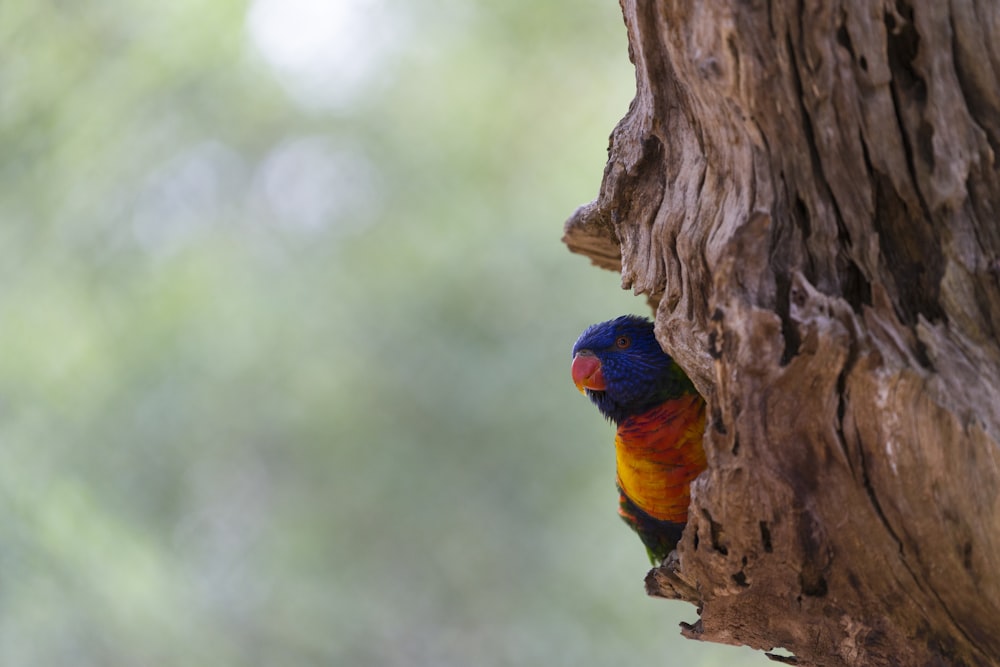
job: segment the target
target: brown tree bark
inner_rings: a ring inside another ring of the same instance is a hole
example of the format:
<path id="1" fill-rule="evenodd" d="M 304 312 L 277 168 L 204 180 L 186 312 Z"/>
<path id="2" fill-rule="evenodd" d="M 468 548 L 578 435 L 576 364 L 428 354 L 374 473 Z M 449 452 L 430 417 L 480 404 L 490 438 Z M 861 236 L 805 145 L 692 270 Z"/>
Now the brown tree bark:
<path id="1" fill-rule="evenodd" d="M 705 442 L 710 468 L 695 482 L 689 524 L 674 559 L 647 576 L 649 594 L 693 601 L 701 618 L 681 630 L 692 639 L 792 650 L 799 665 L 1000 665 L 1000 169 L 1000 4 L 990 0 L 804 1 L 716 0 L 622 0 L 638 91 L 627 115 L 614 130 L 600 195 L 567 221 L 565 243 L 622 276 L 623 286 L 651 297 L 661 344 L 688 370 L 709 402 L 712 417 Z"/>

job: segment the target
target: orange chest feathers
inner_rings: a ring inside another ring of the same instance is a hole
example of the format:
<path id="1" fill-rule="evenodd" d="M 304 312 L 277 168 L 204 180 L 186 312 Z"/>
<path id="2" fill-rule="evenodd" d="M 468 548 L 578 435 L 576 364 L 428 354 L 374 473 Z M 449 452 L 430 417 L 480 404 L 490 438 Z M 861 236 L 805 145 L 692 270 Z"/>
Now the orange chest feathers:
<path id="1" fill-rule="evenodd" d="M 630 418 L 618 426 L 616 440 L 617 482 L 620 490 L 645 512 L 660 520 L 685 523 L 690 499 L 690 482 L 707 467 L 702 442 L 705 426 L 705 403 L 700 396 L 690 395 L 676 399 L 672 399 L 645 413 Z"/>

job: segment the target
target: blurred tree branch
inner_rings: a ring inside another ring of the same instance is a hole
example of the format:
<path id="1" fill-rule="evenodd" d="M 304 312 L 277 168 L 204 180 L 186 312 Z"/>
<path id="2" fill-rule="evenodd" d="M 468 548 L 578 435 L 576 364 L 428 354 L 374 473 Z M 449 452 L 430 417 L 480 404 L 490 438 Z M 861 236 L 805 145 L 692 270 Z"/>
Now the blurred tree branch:
<path id="1" fill-rule="evenodd" d="M 614 130 L 600 195 L 567 221 L 565 243 L 603 267 L 621 271 L 623 286 L 652 297 L 661 344 L 688 370 L 710 402 L 712 418 L 705 442 L 711 468 L 695 483 L 690 522 L 674 560 L 649 575 L 649 593 L 697 603 L 701 619 L 682 630 L 688 638 L 794 651 L 798 664 L 843 665 L 995 664 L 1000 658 L 1000 231 L 1000 175 L 995 160 L 1000 141 L 1000 8 L 983 0 L 810 3 L 715 2 L 622 0 L 638 91 L 628 113 Z"/>

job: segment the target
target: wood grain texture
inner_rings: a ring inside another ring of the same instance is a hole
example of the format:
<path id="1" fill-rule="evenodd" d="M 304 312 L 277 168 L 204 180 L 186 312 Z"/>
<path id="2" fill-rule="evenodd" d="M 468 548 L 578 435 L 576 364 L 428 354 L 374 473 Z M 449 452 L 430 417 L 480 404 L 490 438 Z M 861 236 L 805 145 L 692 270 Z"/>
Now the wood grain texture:
<path id="1" fill-rule="evenodd" d="M 1000 169 L 1000 5 L 987 0 L 870 2 L 622 1 L 638 91 L 628 113 L 614 130 L 600 195 L 566 222 L 565 242 L 603 267 L 621 272 L 623 286 L 652 297 L 659 340 L 689 373 L 709 402 L 708 471 L 694 483 L 690 522 L 675 557 L 646 579 L 649 593 L 697 603 L 701 617 L 682 631 L 690 638 L 794 651 L 800 665 L 1000 665 Z"/>

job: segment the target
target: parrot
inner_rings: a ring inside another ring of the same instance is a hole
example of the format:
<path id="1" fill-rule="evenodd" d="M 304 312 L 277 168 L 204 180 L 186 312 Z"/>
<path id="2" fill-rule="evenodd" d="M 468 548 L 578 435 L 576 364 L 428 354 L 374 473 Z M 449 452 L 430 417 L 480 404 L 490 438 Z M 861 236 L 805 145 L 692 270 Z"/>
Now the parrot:
<path id="1" fill-rule="evenodd" d="M 654 566 L 664 561 L 680 540 L 687 521 L 691 482 L 707 467 L 702 443 L 706 421 L 706 404 L 690 379 L 670 355 L 664 352 L 655 337 L 653 323 L 645 317 L 625 315 L 615 319 L 593 325 L 584 330 L 574 345 L 571 372 L 574 385 L 595 404 L 604 417 L 616 425 L 616 483 L 619 494 L 619 516 L 638 534 Z"/>

